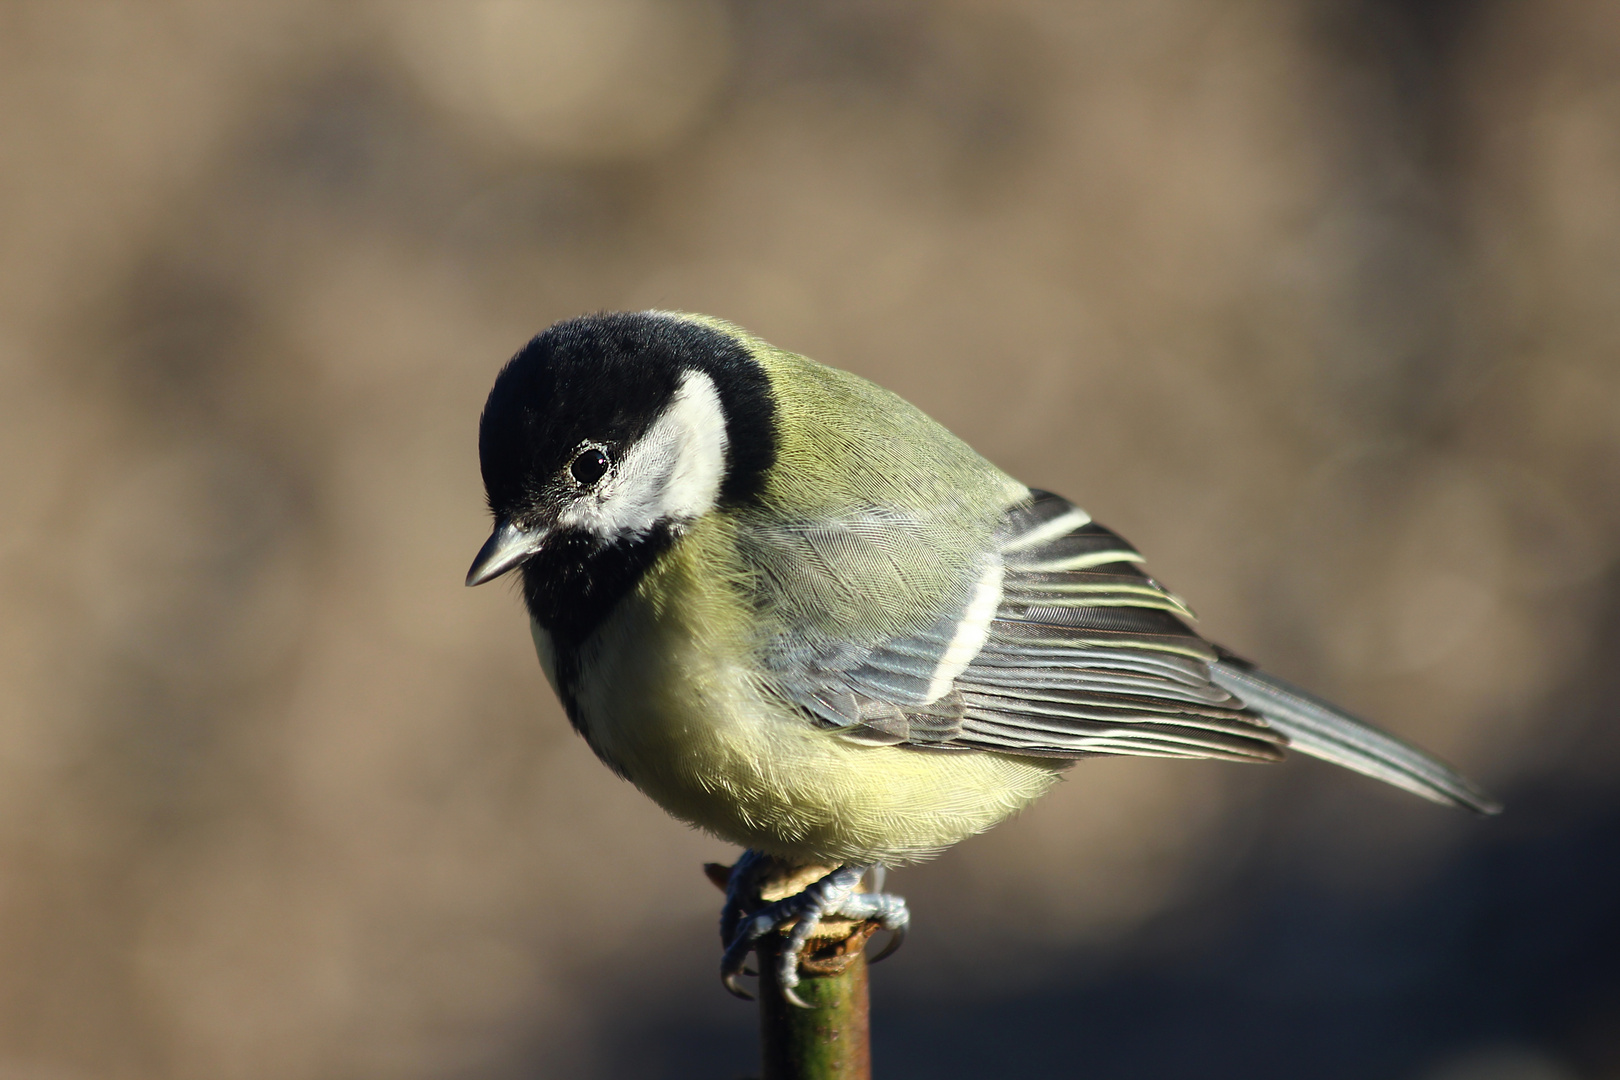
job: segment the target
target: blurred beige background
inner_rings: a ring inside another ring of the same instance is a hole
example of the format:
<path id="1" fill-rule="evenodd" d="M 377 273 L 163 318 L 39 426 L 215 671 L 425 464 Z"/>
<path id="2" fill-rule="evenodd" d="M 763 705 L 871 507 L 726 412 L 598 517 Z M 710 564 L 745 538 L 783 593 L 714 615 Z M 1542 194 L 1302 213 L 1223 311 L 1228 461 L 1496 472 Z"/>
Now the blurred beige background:
<path id="1" fill-rule="evenodd" d="M 460 585 L 486 529 L 474 442 L 478 411 L 498 365 L 547 322 L 587 310 L 654 306 L 710 312 L 905 394 L 1022 480 L 1069 494 L 1136 543 L 1221 641 L 1443 753 L 1494 789 L 1614 790 L 1620 753 L 1568 704 L 1613 655 L 1620 515 L 1620 9 L 1613 5 L 1229 0 L 1057 3 L 601 0 L 72 3 L 0 4 L 0 1079 L 606 1076 L 624 1026 L 683 1010 L 745 1037 L 751 1015 L 715 984 L 717 898 L 697 866 L 733 853 L 671 821 L 591 759 L 544 687 L 513 591 Z M 1308 763 L 1272 768 L 1095 761 L 1027 816 L 893 881 L 914 902 L 918 934 L 893 963 L 896 995 L 970 977 L 981 998 L 1049 984 L 1073 950 L 1104 947 L 1202 902 L 1285 821 L 1310 823 L 1295 872 L 1353 892 L 1399 895 L 1483 826 Z M 1476 1060 L 1463 1044 L 1433 1076 L 1596 1076 L 1557 1048 Z"/>

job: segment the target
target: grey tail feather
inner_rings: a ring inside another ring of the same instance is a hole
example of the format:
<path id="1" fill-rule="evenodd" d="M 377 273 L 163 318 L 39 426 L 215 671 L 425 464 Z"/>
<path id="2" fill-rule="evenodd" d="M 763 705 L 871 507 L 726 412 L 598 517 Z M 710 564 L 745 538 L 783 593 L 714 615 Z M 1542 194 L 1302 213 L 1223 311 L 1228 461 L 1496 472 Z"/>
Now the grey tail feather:
<path id="1" fill-rule="evenodd" d="M 1499 813 L 1503 806 L 1438 759 L 1296 687 L 1263 672 L 1222 650 L 1222 659 L 1210 667 L 1211 680 L 1261 714 L 1272 727 L 1287 736 L 1294 749 L 1388 783 L 1438 803 L 1463 807 L 1485 816 Z"/>

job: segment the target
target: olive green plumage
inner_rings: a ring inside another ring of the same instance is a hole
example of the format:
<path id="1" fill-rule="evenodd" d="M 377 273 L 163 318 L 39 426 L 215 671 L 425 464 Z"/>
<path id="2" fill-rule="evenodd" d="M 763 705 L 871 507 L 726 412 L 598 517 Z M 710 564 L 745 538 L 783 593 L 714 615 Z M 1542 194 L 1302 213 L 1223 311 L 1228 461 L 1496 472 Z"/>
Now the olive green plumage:
<path id="1" fill-rule="evenodd" d="M 1216 649 L 1192 631 L 1187 606 L 1139 569 L 1140 555 L 1067 501 L 1019 484 L 910 404 L 865 380 L 774 347 L 712 317 L 651 312 L 572 319 L 540 335 L 503 371 L 484 414 L 480 450 L 498 528 L 468 577 L 473 585 L 520 565 L 540 660 L 575 724 L 601 758 L 676 817 L 751 849 L 806 863 L 860 865 L 921 859 L 998 822 L 1042 793 L 1076 758 L 1099 753 L 1276 761 L 1288 744 L 1439 800 L 1491 811 L 1491 801 L 1433 759 Z"/>

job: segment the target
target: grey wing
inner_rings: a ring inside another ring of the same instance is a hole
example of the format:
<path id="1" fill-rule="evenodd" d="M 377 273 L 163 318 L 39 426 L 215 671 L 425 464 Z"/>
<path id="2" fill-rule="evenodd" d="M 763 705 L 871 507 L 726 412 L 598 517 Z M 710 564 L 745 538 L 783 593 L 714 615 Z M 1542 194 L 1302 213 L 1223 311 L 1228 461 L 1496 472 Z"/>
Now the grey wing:
<path id="1" fill-rule="evenodd" d="M 988 751 L 1024 756 L 1126 755 L 1259 761 L 1280 760 L 1287 745 L 1437 800 L 1491 813 L 1495 805 L 1454 771 L 1420 751 L 1269 676 L 1205 641 L 1189 625 L 1193 613 L 1140 568 L 1141 556 L 1128 544 L 1061 497 L 1035 490 L 1030 500 L 1007 511 L 983 561 L 966 576 L 953 601 L 929 629 L 855 651 L 835 662 L 798 667 L 788 693 L 821 723 L 839 728 L 848 738 L 940 751 Z"/>
<path id="2" fill-rule="evenodd" d="M 981 557 L 967 568 L 932 620 L 917 630 L 867 646 L 824 645 L 818 650 L 778 655 L 771 664 L 781 691 L 815 719 L 852 739 L 940 751 L 989 751 L 1026 756 L 1069 757 L 1115 754 L 1267 761 L 1280 759 L 1287 740 L 1208 675 L 1217 652 L 1186 626 L 1187 607 L 1137 568 L 1141 557 L 1123 541 L 1057 495 L 1034 491 L 1030 500 L 1007 510 Z"/>

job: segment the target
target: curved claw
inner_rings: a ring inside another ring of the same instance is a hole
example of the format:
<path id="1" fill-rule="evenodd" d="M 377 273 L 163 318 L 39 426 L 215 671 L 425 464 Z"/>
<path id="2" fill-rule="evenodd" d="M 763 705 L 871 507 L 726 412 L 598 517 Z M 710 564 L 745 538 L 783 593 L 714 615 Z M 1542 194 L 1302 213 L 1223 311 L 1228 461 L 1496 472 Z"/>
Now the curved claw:
<path id="1" fill-rule="evenodd" d="M 781 996 L 790 1004 L 801 1009 L 812 1009 L 815 1007 L 806 1002 L 799 996 L 794 988 L 789 986 L 784 985 L 780 987 Z"/>
<path id="2" fill-rule="evenodd" d="M 728 991 L 734 995 L 747 1000 L 754 1000 L 754 995 L 741 988 L 737 981 L 741 974 L 753 974 L 746 962 L 753 940 L 745 923 L 738 931 L 723 953 L 720 971 L 722 981 Z"/>
<path id="3" fill-rule="evenodd" d="M 755 1000 L 755 996 L 737 983 L 739 972 L 726 972 L 721 975 L 723 985 L 733 995 L 741 999 L 750 1001 Z"/>
<path id="4" fill-rule="evenodd" d="M 889 939 L 877 953 L 869 958 L 868 963 L 875 964 L 895 953 L 905 942 L 908 930 L 907 925 L 900 925 L 891 930 Z"/>

